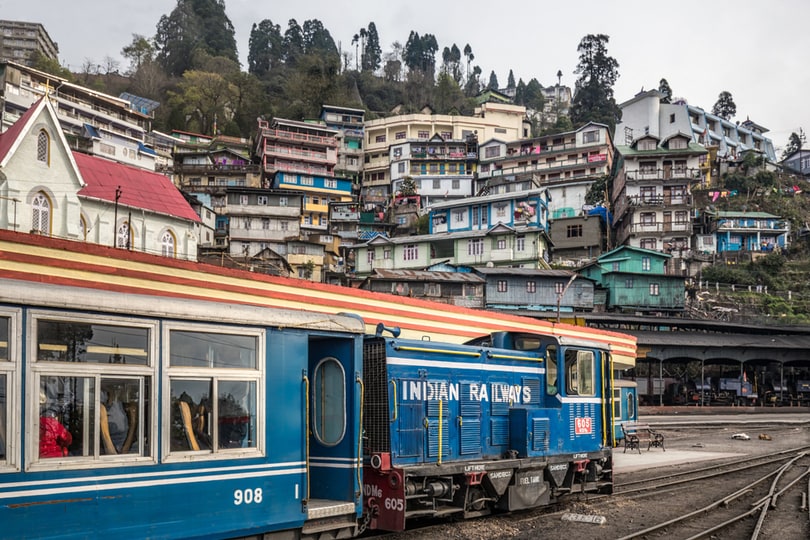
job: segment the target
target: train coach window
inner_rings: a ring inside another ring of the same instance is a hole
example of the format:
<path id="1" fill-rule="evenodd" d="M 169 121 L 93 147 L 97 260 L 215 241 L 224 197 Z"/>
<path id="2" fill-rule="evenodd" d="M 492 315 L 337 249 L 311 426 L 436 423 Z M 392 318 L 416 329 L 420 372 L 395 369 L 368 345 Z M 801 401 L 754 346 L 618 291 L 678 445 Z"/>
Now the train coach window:
<path id="1" fill-rule="evenodd" d="M 344 437 L 346 426 L 346 399 L 345 374 L 343 367 L 337 359 L 328 357 L 321 360 L 314 372 L 312 397 L 313 403 L 313 427 L 316 438 L 324 445 L 331 446 L 338 444 Z"/>
<path id="2" fill-rule="evenodd" d="M 569 349 L 565 351 L 566 389 L 566 393 L 570 395 L 591 396 L 595 395 L 595 364 L 593 351 Z"/>
<path id="3" fill-rule="evenodd" d="M 244 328 L 239 333 L 219 331 L 217 327 L 190 324 L 191 328 L 166 328 L 165 341 L 168 345 L 168 390 L 164 436 L 169 453 L 199 452 L 214 456 L 219 453 L 259 449 L 260 429 L 259 393 L 261 389 L 262 367 L 258 361 L 264 348 L 264 334 L 256 329 Z"/>
<path id="4" fill-rule="evenodd" d="M 151 432 L 152 390 L 156 368 L 153 364 L 157 323 L 127 318 L 98 317 L 73 313 L 57 315 L 32 311 L 29 349 L 34 360 L 30 365 L 32 390 L 28 403 L 27 428 L 30 432 L 31 447 L 25 450 L 31 464 L 48 465 L 63 467 L 75 463 L 77 467 L 86 467 L 87 462 L 112 464 L 121 459 L 136 459 L 153 456 Z"/>
<path id="5" fill-rule="evenodd" d="M 145 328 L 118 326 L 85 322 L 39 319 L 36 324 L 37 340 L 37 361 L 45 361 L 116 364 L 149 365 L 149 330 Z"/>
<path id="6" fill-rule="evenodd" d="M 0 361 L 9 361 L 9 344 L 10 322 L 10 318 L 6 317 L 0 317 Z"/>
<path id="7" fill-rule="evenodd" d="M 256 360 L 257 338 L 253 336 L 206 332 L 172 330 L 170 334 L 170 366 L 177 367 L 242 368 L 256 368 Z"/>

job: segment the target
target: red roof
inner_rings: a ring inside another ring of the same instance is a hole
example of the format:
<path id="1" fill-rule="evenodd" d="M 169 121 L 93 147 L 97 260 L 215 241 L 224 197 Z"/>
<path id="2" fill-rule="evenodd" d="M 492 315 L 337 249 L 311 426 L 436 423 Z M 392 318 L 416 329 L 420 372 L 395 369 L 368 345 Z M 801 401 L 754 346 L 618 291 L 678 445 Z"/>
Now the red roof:
<path id="1" fill-rule="evenodd" d="M 201 220 L 170 179 L 161 174 L 117 163 L 77 152 L 73 152 L 74 159 L 86 184 L 77 194 L 81 196 L 115 202 L 116 190 L 120 188 L 118 204 L 197 222 Z"/>

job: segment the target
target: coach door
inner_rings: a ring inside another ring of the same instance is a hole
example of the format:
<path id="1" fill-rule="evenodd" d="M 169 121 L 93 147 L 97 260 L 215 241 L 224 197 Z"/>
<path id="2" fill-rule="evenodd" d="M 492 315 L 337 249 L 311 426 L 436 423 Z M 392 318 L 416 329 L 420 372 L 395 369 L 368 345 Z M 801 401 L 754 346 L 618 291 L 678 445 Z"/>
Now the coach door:
<path id="1" fill-rule="evenodd" d="M 307 405 L 308 432 L 307 461 L 309 484 L 306 496 L 311 506 L 315 500 L 346 501 L 354 502 L 359 497 L 361 476 L 358 459 L 360 429 L 358 424 L 361 377 L 355 366 L 355 355 L 360 346 L 353 338 L 322 338 L 314 337 L 310 339 L 308 370 L 309 387 Z"/>

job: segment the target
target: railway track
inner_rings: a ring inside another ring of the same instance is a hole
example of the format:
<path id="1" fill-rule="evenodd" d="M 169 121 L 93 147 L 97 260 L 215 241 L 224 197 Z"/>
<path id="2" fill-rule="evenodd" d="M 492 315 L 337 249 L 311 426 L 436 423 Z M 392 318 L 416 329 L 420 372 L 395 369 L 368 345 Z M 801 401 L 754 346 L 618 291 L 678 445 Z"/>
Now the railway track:
<path id="1" fill-rule="evenodd" d="M 636 524 L 637 529 L 627 535 L 621 536 L 620 540 L 657 537 L 698 539 L 703 538 L 803 538 L 801 528 L 789 533 L 784 530 L 785 524 L 800 524 L 804 516 L 804 524 L 808 523 L 806 503 L 797 506 L 796 501 L 806 500 L 806 494 L 803 490 L 810 475 L 810 448 L 804 447 L 725 464 L 713 471 L 687 471 L 674 480 L 663 477 L 628 483 L 620 487 L 612 502 L 621 504 L 620 498 L 646 491 L 648 499 L 661 498 L 662 493 L 670 493 L 674 486 L 687 487 L 692 504 L 685 508 L 663 505 L 657 505 L 657 521 L 647 527 Z M 716 479 L 721 476 L 725 479 L 720 487 L 716 487 Z M 781 505 L 776 504 L 781 497 L 783 501 L 789 497 L 791 501 Z M 627 488 L 627 484 L 637 484 L 632 488 Z M 772 531 L 768 535 L 762 531 Z"/>

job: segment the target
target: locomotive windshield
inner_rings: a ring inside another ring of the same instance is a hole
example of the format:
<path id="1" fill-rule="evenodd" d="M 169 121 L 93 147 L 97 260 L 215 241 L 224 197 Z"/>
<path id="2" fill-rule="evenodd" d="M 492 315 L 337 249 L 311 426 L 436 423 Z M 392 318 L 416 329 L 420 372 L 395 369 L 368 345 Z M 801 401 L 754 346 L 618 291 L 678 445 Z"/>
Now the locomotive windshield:
<path id="1" fill-rule="evenodd" d="M 567 349 L 565 353 L 566 389 L 566 393 L 570 395 L 591 396 L 595 395 L 595 369 L 594 352 L 585 350 Z"/>

